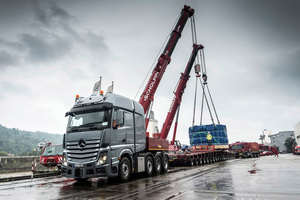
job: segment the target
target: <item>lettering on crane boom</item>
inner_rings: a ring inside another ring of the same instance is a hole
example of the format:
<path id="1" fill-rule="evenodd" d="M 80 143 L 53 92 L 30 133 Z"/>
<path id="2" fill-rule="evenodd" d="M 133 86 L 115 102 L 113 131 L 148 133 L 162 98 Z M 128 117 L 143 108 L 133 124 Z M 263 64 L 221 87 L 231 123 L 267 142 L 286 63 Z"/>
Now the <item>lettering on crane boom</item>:
<path id="1" fill-rule="evenodd" d="M 148 91 L 147 89 L 146 93 L 144 97 L 144 101 L 146 101 L 148 99 L 149 95 L 150 94 L 153 87 L 155 83 L 158 76 L 159 72 L 156 72 L 152 80 L 152 81 L 149 86 Z"/>
<path id="2" fill-rule="evenodd" d="M 171 104 L 169 111 L 169 113 L 171 113 L 176 99 L 176 97 L 174 97 Z"/>

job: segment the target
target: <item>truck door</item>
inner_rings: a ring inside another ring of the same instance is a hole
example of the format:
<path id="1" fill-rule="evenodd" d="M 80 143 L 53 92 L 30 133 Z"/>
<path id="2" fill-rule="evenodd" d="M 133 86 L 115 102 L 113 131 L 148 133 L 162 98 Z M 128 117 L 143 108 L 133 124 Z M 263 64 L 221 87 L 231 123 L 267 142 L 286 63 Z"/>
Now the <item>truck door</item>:
<path id="1" fill-rule="evenodd" d="M 111 139 L 112 145 L 132 144 L 134 143 L 133 114 L 130 112 L 120 109 L 115 109 L 113 114 L 112 133 L 112 137 Z"/>

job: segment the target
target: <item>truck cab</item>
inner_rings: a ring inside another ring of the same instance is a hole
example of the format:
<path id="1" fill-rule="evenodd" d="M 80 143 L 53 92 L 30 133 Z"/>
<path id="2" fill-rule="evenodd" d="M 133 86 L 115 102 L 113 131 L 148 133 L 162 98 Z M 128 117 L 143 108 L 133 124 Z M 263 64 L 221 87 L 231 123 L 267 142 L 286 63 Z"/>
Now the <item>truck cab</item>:
<path id="1" fill-rule="evenodd" d="M 231 149 L 233 152 L 236 158 L 243 157 L 243 158 L 252 157 L 258 157 L 260 156 L 259 151 L 259 145 L 255 142 L 236 142 L 231 145 Z"/>
<path id="2" fill-rule="evenodd" d="M 39 160 L 41 165 L 45 166 L 46 167 L 56 167 L 59 169 L 60 169 L 62 160 L 63 149 L 61 144 L 51 144 L 50 142 L 44 146 L 42 150 L 41 155 Z"/>
<path id="3" fill-rule="evenodd" d="M 94 96 L 83 98 L 77 98 L 74 107 L 65 115 L 69 117 L 66 132 L 64 135 L 63 144 L 64 150 L 62 168 L 62 176 L 72 178 L 79 180 L 85 180 L 94 177 L 112 177 L 120 175 L 120 168 L 123 168 L 123 173 L 131 173 L 137 165 L 133 156 L 138 156 L 137 153 L 142 152 L 146 146 L 145 120 L 143 107 L 137 102 L 116 94 L 109 93 L 104 96 Z M 120 164 L 125 156 L 126 158 L 125 166 Z"/>

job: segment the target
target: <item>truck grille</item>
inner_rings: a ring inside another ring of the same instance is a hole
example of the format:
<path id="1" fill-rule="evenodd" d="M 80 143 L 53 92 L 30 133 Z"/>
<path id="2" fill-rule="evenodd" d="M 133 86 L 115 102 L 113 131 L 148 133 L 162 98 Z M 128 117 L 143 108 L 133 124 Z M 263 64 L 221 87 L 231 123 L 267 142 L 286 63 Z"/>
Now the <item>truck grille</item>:
<path id="1" fill-rule="evenodd" d="M 70 141 L 66 143 L 66 148 L 68 151 L 67 155 L 68 157 L 68 161 L 76 162 L 79 163 L 83 163 L 92 162 L 97 160 L 98 153 L 100 148 L 100 140 L 98 139 L 96 140 L 85 140 L 85 146 L 83 147 L 79 147 L 78 143 L 80 142 L 78 141 Z"/>

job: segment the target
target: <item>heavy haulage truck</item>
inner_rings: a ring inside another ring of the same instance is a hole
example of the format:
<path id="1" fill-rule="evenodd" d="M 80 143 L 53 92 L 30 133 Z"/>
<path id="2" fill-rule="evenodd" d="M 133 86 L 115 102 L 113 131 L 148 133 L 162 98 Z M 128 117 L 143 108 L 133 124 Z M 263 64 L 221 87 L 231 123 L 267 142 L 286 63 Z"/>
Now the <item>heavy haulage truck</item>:
<path id="1" fill-rule="evenodd" d="M 76 179 L 81 182 L 94 177 L 118 177 L 123 181 L 129 180 L 132 173 L 138 173 L 143 172 L 147 175 L 158 174 L 162 172 L 167 172 L 170 163 L 188 164 L 192 165 L 197 164 L 203 164 L 228 159 L 233 155 L 228 152 L 228 141 L 222 140 L 213 135 L 214 139 L 218 139 L 219 145 L 209 145 L 201 143 L 193 137 L 198 143 L 193 144 L 191 149 L 184 151 L 181 148 L 180 142 L 175 140 L 178 121 L 179 110 L 183 93 L 186 87 L 193 64 L 200 49 L 200 58 L 203 54 L 203 46 L 197 44 L 196 38 L 193 38 L 193 49 L 185 70 L 181 75 L 171 105 L 161 131 L 162 132 L 151 135 L 146 131 L 149 123 L 149 119 L 154 99 L 154 95 L 167 67 L 171 60 L 171 56 L 187 21 L 194 14 L 194 10 L 188 6 L 184 6 L 179 18 L 159 59 L 138 102 L 111 92 L 104 95 L 96 95 L 101 90 L 94 86 L 93 95 L 85 98 L 77 96 L 73 108 L 65 114 L 69 117 L 66 134 L 64 134 L 63 143 L 64 151 L 61 172 L 62 176 Z M 170 129 L 176 113 L 177 113 L 174 130 L 173 138 L 170 144 L 167 139 Z M 199 135 L 197 128 L 193 123 L 192 131 L 195 136 Z M 195 69 L 198 78 L 200 76 L 200 65 L 196 64 Z M 193 37 L 196 35 L 195 24 L 192 24 Z M 202 77 L 206 84 L 207 76 L 202 71 Z M 213 127 L 223 127 L 223 125 L 217 125 L 213 124 Z"/>
<path id="2" fill-rule="evenodd" d="M 95 177 L 118 177 L 123 181 L 128 181 L 132 173 L 145 172 L 148 176 L 154 173 L 167 172 L 169 165 L 169 158 L 167 152 L 169 148 L 169 143 L 166 139 L 167 135 L 163 137 L 151 137 L 146 132 L 155 92 L 166 69 L 171 60 L 171 56 L 183 29 L 189 17 L 194 14 L 194 10 L 188 6 L 184 6 L 180 16 L 174 29 L 171 34 L 167 44 L 156 65 L 138 103 L 131 99 L 112 93 L 105 95 L 94 95 L 85 98 L 77 97 L 75 104 L 66 114 L 69 118 L 66 133 L 63 138 L 63 144 L 64 150 L 61 174 L 65 177 L 73 178 L 79 181 L 83 181 Z M 194 45 L 193 51 L 188 63 L 188 65 L 193 65 L 198 50 L 203 47 L 200 45 Z"/>

